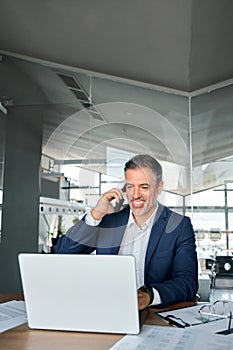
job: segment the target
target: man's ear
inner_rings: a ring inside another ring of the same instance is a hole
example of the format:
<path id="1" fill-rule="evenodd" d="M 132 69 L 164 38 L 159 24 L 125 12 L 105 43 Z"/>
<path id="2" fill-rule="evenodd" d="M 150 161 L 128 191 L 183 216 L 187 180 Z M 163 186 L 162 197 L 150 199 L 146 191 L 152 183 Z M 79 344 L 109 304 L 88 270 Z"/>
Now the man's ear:
<path id="1" fill-rule="evenodd" d="M 159 194 L 161 194 L 163 188 L 163 184 L 164 184 L 162 180 L 161 180 L 158 185 L 157 188 L 158 195 Z"/>

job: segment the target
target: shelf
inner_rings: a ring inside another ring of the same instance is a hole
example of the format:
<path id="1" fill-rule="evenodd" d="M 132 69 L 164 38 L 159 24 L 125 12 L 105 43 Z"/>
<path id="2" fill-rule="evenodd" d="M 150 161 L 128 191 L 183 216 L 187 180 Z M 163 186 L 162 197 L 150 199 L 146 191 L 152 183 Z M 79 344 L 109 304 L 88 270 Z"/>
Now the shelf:
<path id="1" fill-rule="evenodd" d="M 83 203 L 76 203 L 63 200 L 56 199 L 44 197 L 40 197 L 40 214 L 44 214 L 69 215 L 76 215 L 81 213 L 79 212 L 85 212 L 87 208 Z"/>

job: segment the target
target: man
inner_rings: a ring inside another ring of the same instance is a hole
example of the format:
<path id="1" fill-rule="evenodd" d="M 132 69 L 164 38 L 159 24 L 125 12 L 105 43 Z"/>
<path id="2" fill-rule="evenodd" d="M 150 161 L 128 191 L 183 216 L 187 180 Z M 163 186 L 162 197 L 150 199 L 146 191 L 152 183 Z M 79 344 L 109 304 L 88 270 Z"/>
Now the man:
<path id="1" fill-rule="evenodd" d="M 66 234 L 59 239 L 56 249 L 56 253 L 71 254 L 90 253 L 96 250 L 96 254 L 108 254 L 131 255 L 135 256 L 137 277 L 139 309 L 143 309 L 149 305 L 158 305 L 163 306 L 183 301 L 195 301 L 198 286 L 196 246 L 193 229 L 189 218 L 173 212 L 158 202 L 157 197 L 161 193 L 163 186 L 161 165 L 157 160 L 148 155 L 137 155 L 125 164 L 125 184 L 126 194 L 129 205 L 120 211 L 114 213 L 112 203 L 114 199 L 119 203 L 122 199 L 123 193 L 122 189 L 114 188 L 102 195 L 94 208 L 80 221 L 74 226 L 68 230 Z"/>

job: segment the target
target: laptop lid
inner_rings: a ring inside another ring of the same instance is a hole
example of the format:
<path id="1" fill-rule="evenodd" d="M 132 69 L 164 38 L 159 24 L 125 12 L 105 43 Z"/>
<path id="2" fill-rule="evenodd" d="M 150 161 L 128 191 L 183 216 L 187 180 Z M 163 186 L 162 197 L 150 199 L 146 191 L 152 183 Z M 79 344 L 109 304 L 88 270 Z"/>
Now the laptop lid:
<path id="1" fill-rule="evenodd" d="M 30 328 L 53 330 L 82 331 L 93 332 L 138 334 L 140 330 L 136 283 L 135 260 L 133 256 L 104 255 L 75 255 L 35 254 L 21 253 L 19 256 L 19 264 L 28 319 L 28 324 Z"/>

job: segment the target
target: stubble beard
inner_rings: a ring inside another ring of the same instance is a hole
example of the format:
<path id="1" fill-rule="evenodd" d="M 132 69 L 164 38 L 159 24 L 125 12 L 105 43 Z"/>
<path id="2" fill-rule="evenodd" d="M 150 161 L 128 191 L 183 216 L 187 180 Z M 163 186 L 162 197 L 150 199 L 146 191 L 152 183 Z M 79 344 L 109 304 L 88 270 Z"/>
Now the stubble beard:
<path id="1" fill-rule="evenodd" d="M 141 207 L 133 207 L 135 206 L 131 203 L 135 200 L 133 199 L 132 198 L 129 202 L 132 213 L 136 216 L 141 216 L 145 215 L 150 212 L 154 207 L 154 210 L 157 206 L 157 196 L 152 203 L 146 206 L 145 205 Z M 142 199 L 140 200 L 146 204 L 149 202 L 146 200 Z"/>

